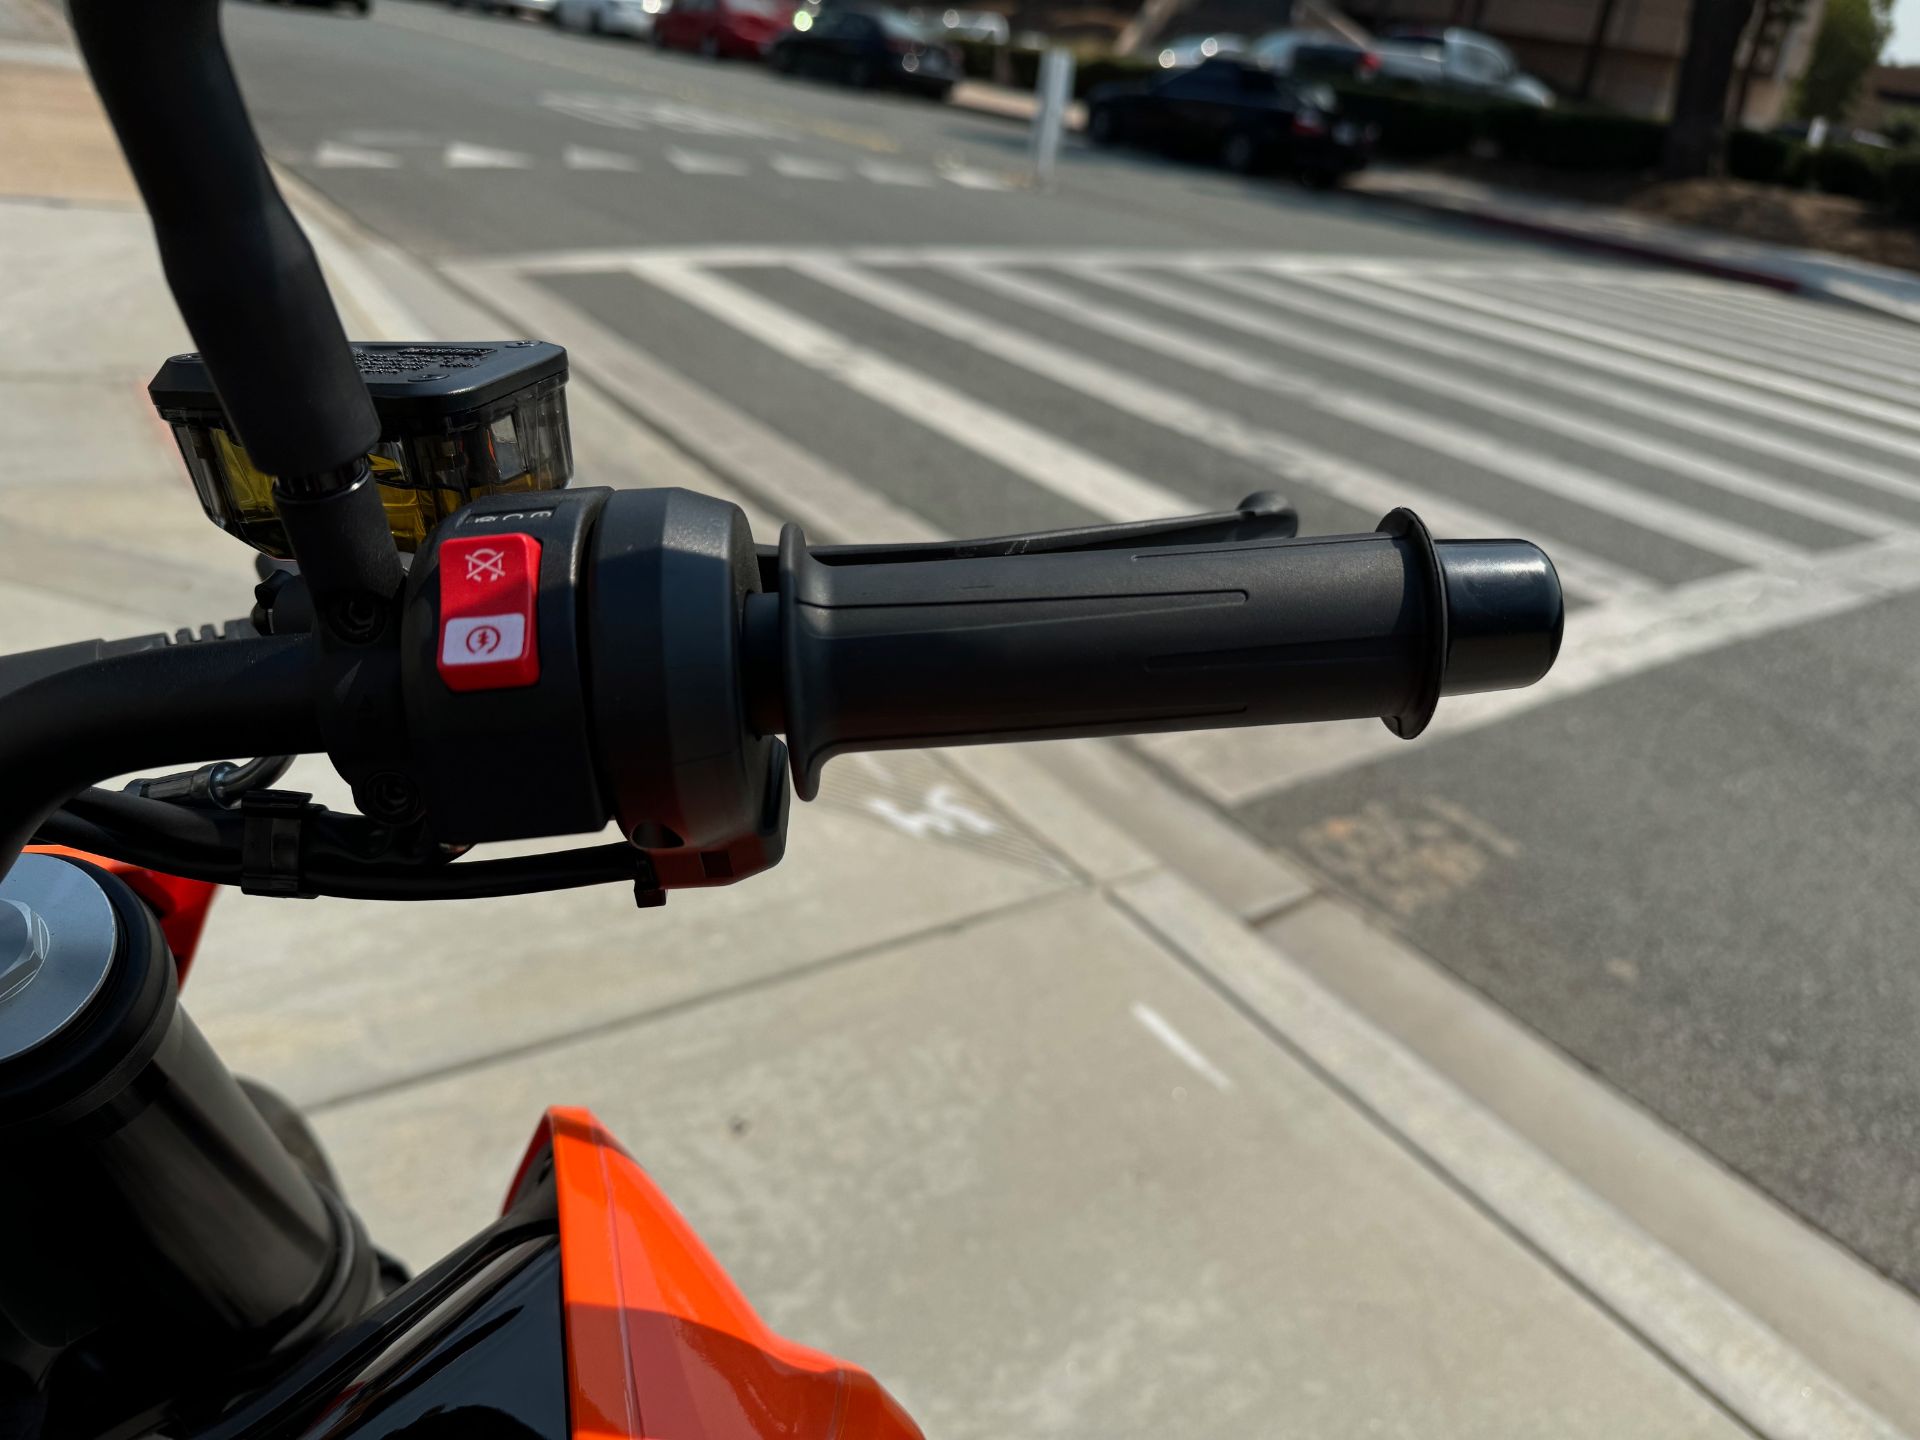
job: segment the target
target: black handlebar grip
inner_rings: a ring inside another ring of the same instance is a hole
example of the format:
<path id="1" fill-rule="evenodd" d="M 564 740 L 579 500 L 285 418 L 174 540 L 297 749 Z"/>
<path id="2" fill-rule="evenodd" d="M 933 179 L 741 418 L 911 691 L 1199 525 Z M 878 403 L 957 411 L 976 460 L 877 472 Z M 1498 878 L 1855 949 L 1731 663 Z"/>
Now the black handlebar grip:
<path id="1" fill-rule="evenodd" d="M 152 218 L 167 278 L 189 331 L 203 354 L 223 406 L 252 457 L 265 472 L 285 476 L 314 475 L 348 465 L 378 441 L 378 421 L 309 243 L 273 182 L 246 113 L 218 27 L 218 0 L 167 0 L 163 3 L 130 3 L 126 0 L 70 0 L 73 22 L 83 55 Z"/>
<path id="2" fill-rule="evenodd" d="M 842 751 L 1378 717 L 1407 739 L 1420 733 L 1441 694 L 1524 686 L 1544 676 L 1558 651 L 1563 611 L 1557 576 L 1544 553 L 1522 540 L 1433 542 L 1411 512 L 1396 511 L 1375 534 L 1053 554 L 839 565 L 807 553 L 794 526 L 783 535 L 778 616 L 769 595 L 749 602 L 747 647 L 770 661 L 777 644 L 782 684 L 777 695 L 762 688 L 755 723 L 785 728 L 800 797 L 813 798 L 824 760 Z"/>

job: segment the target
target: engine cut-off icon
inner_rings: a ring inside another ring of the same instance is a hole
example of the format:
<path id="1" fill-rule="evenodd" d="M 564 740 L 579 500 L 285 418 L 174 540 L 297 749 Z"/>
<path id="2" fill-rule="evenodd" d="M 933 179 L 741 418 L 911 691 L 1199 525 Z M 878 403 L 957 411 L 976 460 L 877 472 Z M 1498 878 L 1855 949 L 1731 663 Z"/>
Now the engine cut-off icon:
<path id="1" fill-rule="evenodd" d="M 465 556 L 467 582 L 504 580 L 504 554 L 500 550 L 488 548 L 471 551 Z"/>

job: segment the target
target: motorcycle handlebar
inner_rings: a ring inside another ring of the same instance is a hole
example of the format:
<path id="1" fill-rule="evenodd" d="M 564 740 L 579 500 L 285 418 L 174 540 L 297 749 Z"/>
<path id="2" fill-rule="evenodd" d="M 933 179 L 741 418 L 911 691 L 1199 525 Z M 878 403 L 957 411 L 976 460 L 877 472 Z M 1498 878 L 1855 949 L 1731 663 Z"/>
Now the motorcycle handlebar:
<path id="1" fill-rule="evenodd" d="M 313 252 L 268 172 L 219 33 L 219 0 L 169 0 L 164 4 L 129 4 L 122 0 L 71 0 L 71 14 L 80 48 L 152 218 L 167 278 L 189 330 L 203 353 L 223 406 L 254 461 L 267 473 L 293 478 L 333 471 L 361 458 L 378 440 L 379 424 Z"/>
<path id="2" fill-rule="evenodd" d="M 1433 542 L 1411 512 L 1397 511 L 1370 535 L 840 566 L 806 551 L 791 526 L 782 539 L 780 594 L 748 597 L 745 631 L 749 719 L 760 733 L 785 731 L 801 798 L 813 798 L 825 759 L 844 751 L 1376 717 L 1407 739 L 1423 730 L 1440 695 L 1529 685 L 1547 672 L 1560 646 L 1563 610 L 1557 575 L 1540 549 L 1518 540 Z"/>
<path id="3" fill-rule="evenodd" d="M 210 640 L 112 655 L 98 646 L 23 660 L 15 687 L 0 695 L 0 871 L 53 808 L 102 775 L 240 753 L 330 752 L 366 816 L 391 827 L 425 822 L 424 849 L 593 831 L 615 816 L 663 888 L 726 882 L 777 861 L 785 832 L 784 756 L 801 799 L 814 798 L 825 760 L 846 751 L 1377 717 L 1406 739 L 1422 731 L 1442 695 L 1529 685 L 1547 673 L 1559 649 L 1564 612 L 1556 573 L 1544 553 L 1520 540 L 1434 541 L 1412 513 L 1397 510 L 1372 534 L 1309 538 L 1211 538 L 1201 544 L 1089 531 L 1084 548 L 1029 551 L 1010 540 L 989 551 L 811 550 L 790 526 L 772 564 L 759 560 L 738 507 L 686 491 L 579 491 L 527 515 L 514 495 L 478 502 L 450 526 L 497 536 L 496 518 L 541 532 L 540 669 L 535 684 L 469 692 L 448 687 L 440 670 L 438 545 L 417 557 L 400 644 L 340 668 L 319 635 Z"/>

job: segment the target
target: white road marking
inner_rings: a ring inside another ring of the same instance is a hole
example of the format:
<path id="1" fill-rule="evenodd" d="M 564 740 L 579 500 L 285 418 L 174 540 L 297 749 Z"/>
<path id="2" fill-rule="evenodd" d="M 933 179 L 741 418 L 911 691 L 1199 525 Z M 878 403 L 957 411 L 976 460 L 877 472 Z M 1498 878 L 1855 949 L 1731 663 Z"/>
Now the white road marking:
<path id="1" fill-rule="evenodd" d="M 1233 415 L 1103 364 L 845 266 L 824 262 L 802 262 L 793 268 L 901 318 L 911 320 L 1106 404 L 1268 469 L 1280 480 L 1301 483 L 1380 514 L 1402 505 L 1414 507 L 1440 534 L 1508 534 L 1511 523 L 1452 499 L 1369 469 L 1275 431 L 1256 427 Z M 1646 578 L 1534 531 L 1535 538 L 1553 555 L 1564 585 L 1573 593 L 1596 599 L 1649 590 Z"/>
<path id="2" fill-rule="evenodd" d="M 1831 348 L 1853 359 L 1878 358 L 1891 365 L 1920 371 L 1920 328 L 1891 320 L 1871 329 L 1833 321 L 1834 310 L 1810 302 L 1780 297 L 1776 309 L 1755 309 L 1746 303 L 1748 287 L 1725 285 L 1715 289 L 1669 287 L 1632 289 L 1598 286 L 1582 278 L 1573 282 L 1584 293 L 1617 297 L 1639 307 L 1656 307 L 1670 317 L 1686 317 L 1694 324 L 1709 323 L 1716 333 L 1747 333 L 1775 346 L 1792 345 L 1795 335 L 1809 343 Z"/>
<path id="3" fill-rule="evenodd" d="M 1476 468 L 1641 527 L 1661 531 L 1697 549 L 1747 563 L 1805 553 L 1803 548 L 1771 535 L 1671 501 L 1653 491 L 1629 485 L 1505 439 L 1447 421 L 1437 414 L 1409 409 L 1380 396 L 1349 391 L 1311 376 L 1270 365 L 1250 354 L 1203 341 L 1138 316 L 1105 309 L 1021 275 L 976 266 L 965 273 L 972 282 L 1142 348 L 1337 417 L 1355 426 L 1469 463 Z M 1869 536 L 1881 532 L 1877 524 L 1861 532 Z"/>
<path id="4" fill-rule="evenodd" d="M 872 796 L 865 801 L 864 808 L 912 838 L 920 839 L 931 835 L 948 838 L 969 834 L 979 837 L 993 835 L 1001 829 L 997 822 L 965 803 L 949 784 L 938 784 L 925 791 L 920 809 L 907 809 L 890 797 Z"/>
<path id="5" fill-rule="evenodd" d="M 1385 305 L 1392 297 L 1368 296 L 1365 305 L 1318 293 L 1303 292 L 1299 279 L 1256 278 L 1220 273 L 1192 276 L 1193 280 L 1340 326 L 1380 336 L 1401 345 L 1472 364 L 1657 421 L 1667 427 L 1681 429 L 1909 499 L 1920 500 L 1920 479 L 1840 456 L 1831 448 L 1804 444 L 1746 422 L 1676 405 L 1668 394 L 1618 385 L 1573 367 L 1476 342 L 1412 318 L 1429 312 L 1431 307 Z M 1395 311 L 1399 318 L 1390 318 L 1369 307 L 1378 304 Z M 1098 266 L 1087 273 L 1096 279 L 1103 270 Z"/>
<path id="6" fill-rule="evenodd" d="M 570 170 L 607 172 L 633 172 L 639 169 L 639 162 L 632 156 L 616 152 L 569 144 L 563 151 L 563 164 Z"/>
<path id="7" fill-rule="evenodd" d="M 1758 332 L 1728 333 L 1725 326 L 1706 327 L 1688 318 L 1677 321 L 1665 297 L 1635 297 L 1616 290 L 1606 297 L 1597 316 L 1611 326 L 1636 335 L 1735 360 L 1750 361 L 1777 373 L 1846 387 L 1849 392 L 1902 402 L 1909 398 L 1920 375 L 1885 362 L 1861 360 L 1845 347 L 1815 346 Z M 1501 291 L 1507 303 L 1521 302 L 1525 307 L 1576 320 L 1596 318 L 1593 297 L 1567 287 L 1531 282 L 1502 282 Z M 1486 294 L 1483 281 L 1475 293 Z"/>
<path id="8" fill-rule="evenodd" d="M 1388 277 L 1382 282 L 1443 305 L 1460 306 L 1505 317 L 1519 317 L 1520 323 L 1591 345 L 1600 345 L 1664 365 L 1695 372 L 1874 421 L 1902 430 L 1920 430 L 1920 413 L 1909 407 L 1861 397 L 1842 388 L 1799 380 L 1756 365 L 1725 361 L 1685 346 L 1645 340 L 1626 331 L 1582 321 L 1560 319 L 1539 310 L 1524 310 L 1505 300 L 1490 298 L 1454 285 L 1406 277 Z M 1920 456 L 1920 438 L 1889 437 L 1904 450 Z M 1868 428 L 1853 422 L 1857 431 Z"/>
<path id="9" fill-rule="evenodd" d="M 443 154 L 443 164 L 450 169 L 525 169 L 530 163 L 529 157 L 523 153 L 455 141 L 448 144 Z"/>
<path id="10" fill-rule="evenodd" d="M 331 140 L 323 140 L 313 155 L 313 163 L 317 168 L 336 169 L 395 169 L 401 166 L 400 158 L 390 153 Z"/>
<path id="11" fill-rule="evenodd" d="M 1279 329 L 1272 319 L 1221 299 L 1214 299 L 1174 282 L 1136 277 L 1118 269 L 1098 268 L 1084 273 L 1086 279 L 1229 328 L 1362 369 L 1534 427 L 1562 434 L 1598 449 L 1606 450 L 1869 538 L 1908 528 L 1885 516 L 1733 466 L 1704 453 L 1655 441 L 1638 431 L 1618 428 L 1542 403 L 1539 398 L 1496 389 L 1446 370 L 1403 360 L 1392 351 L 1339 339 L 1320 329 Z"/>
<path id="12" fill-rule="evenodd" d="M 1585 368 L 1621 375 L 1673 394 L 1686 394 L 1757 415 L 1771 422 L 1829 434 L 1858 445 L 1885 450 L 1910 458 L 1920 458 L 1920 445 L 1902 438 L 1877 434 L 1858 422 L 1779 397 L 1756 394 L 1750 389 L 1546 334 L 1520 322 L 1476 315 L 1463 308 L 1384 288 L 1395 283 L 1393 277 L 1375 277 L 1379 283 L 1363 285 L 1345 278 L 1294 273 L 1292 282 L 1327 291 L 1346 299 L 1413 316 L 1428 323 L 1502 340 L 1527 350 L 1547 354 Z"/>
<path id="13" fill-rule="evenodd" d="M 1233 1088 L 1233 1081 L 1157 1011 L 1141 1002 L 1134 1002 L 1130 1008 L 1131 1015 L 1143 1028 L 1177 1058 L 1218 1090 L 1226 1093 Z"/>
<path id="14" fill-rule="evenodd" d="M 1673 276 L 1665 290 L 1723 309 L 1743 311 L 1772 323 L 1776 319 L 1847 340 L 1887 346 L 1910 356 L 1920 339 L 1908 340 L 1908 334 L 1920 335 L 1911 324 L 1883 315 L 1878 317 L 1842 306 L 1815 304 L 1751 287 Z"/>
<path id="15" fill-rule="evenodd" d="M 347 144 L 373 147 L 429 145 L 435 143 L 435 137 L 425 132 L 411 129 L 357 129 L 344 132 L 341 137 Z"/>
<path id="16" fill-rule="evenodd" d="M 763 138 L 777 133 L 766 123 L 664 97 L 627 94 L 605 94 L 574 92 L 550 92 L 541 96 L 540 105 L 580 120 L 610 128 L 636 130 L 658 128 L 691 135 Z"/>
<path id="17" fill-rule="evenodd" d="M 1113 520 L 1136 520 L 1191 513 L 1195 507 L 1189 499 L 1118 468 L 1040 428 L 1032 426 L 719 277 L 690 266 L 656 261 L 633 265 L 633 273 L 808 368 L 814 369 L 1048 490 Z"/>
<path id="18" fill-rule="evenodd" d="M 1117 887 L 1117 902 L 1211 984 L 1228 992 L 1258 1024 L 1327 1077 L 1353 1104 L 1516 1235 L 1718 1402 L 1743 1426 L 1767 1440 L 1900 1440 L 1900 1432 L 1798 1350 L 1403 1044 L 1242 923 L 1165 870 Z"/>
<path id="19" fill-rule="evenodd" d="M 821 460 L 715 394 L 689 381 L 676 366 L 650 355 L 551 291 L 512 271 L 489 265 L 455 265 L 449 271 L 529 331 L 564 339 L 577 374 L 587 377 L 692 455 L 742 486 L 778 517 L 799 522 L 814 542 L 930 541 L 946 536 L 917 515 Z"/>
<path id="20" fill-rule="evenodd" d="M 964 188 L 991 191 L 1007 191 L 1014 188 L 1013 183 L 1005 176 L 989 171 L 957 166 L 941 167 L 939 173 L 942 179 Z"/>
<path id="21" fill-rule="evenodd" d="M 885 268 L 951 264 L 1128 265 L 1206 272 L 1225 266 L 1262 269 L 1277 274 L 1306 274 L 1377 278 L 1407 273 L 1455 278 L 1500 277 L 1549 279 L 1572 273 L 1592 273 L 1593 266 L 1543 265 L 1491 265 L 1477 262 L 1399 261 L 1324 255 L 1278 255 L 1270 250 L 1192 250 L 1162 251 L 1121 248 L 1084 248 L 923 245 L 832 247 L 826 246 L 717 245 L 593 247 L 493 257 L 489 263 L 503 268 L 544 273 L 615 271 L 656 260 L 714 269 L 777 266 L 806 258 Z"/>
<path id="22" fill-rule="evenodd" d="M 1422 741 L 1430 745 L 1651 669 L 1865 607 L 1882 600 L 1920 591 L 1920 540 L 1899 536 L 1758 569 L 1728 572 L 1657 594 L 1595 606 L 1569 614 L 1562 652 L 1548 676 L 1528 689 L 1448 698 Z M 1152 736 L 1135 742 L 1165 761 L 1222 806 L 1233 807 L 1408 750 L 1383 729 L 1342 723 Z"/>
<path id="23" fill-rule="evenodd" d="M 821 180 L 836 181 L 846 179 L 848 172 L 844 165 L 834 162 L 801 155 L 778 154 L 771 157 L 770 164 L 775 172 L 786 177 L 807 180 Z"/>
<path id="24" fill-rule="evenodd" d="M 745 176 L 750 167 L 746 160 L 735 157 L 696 152 L 673 148 L 665 151 L 668 162 L 683 173 L 695 175 L 730 176 Z"/>
<path id="25" fill-rule="evenodd" d="M 922 167 L 893 162 L 872 160 L 860 162 L 857 168 L 864 178 L 879 184 L 915 187 L 931 186 L 934 182 L 932 175 Z"/>
<path id="26" fill-rule="evenodd" d="M 1901 337 L 1861 333 L 1842 329 L 1831 329 L 1817 320 L 1792 313 L 1755 310 L 1709 293 L 1670 289 L 1644 292 L 1647 303 L 1662 305 L 1671 315 L 1688 317 L 1696 323 L 1711 324 L 1721 332 L 1771 337 L 1778 344 L 1792 344 L 1796 340 L 1825 347 L 1838 346 L 1856 359 L 1911 369 L 1920 366 L 1920 330 L 1914 342 L 1900 343 Z"/>

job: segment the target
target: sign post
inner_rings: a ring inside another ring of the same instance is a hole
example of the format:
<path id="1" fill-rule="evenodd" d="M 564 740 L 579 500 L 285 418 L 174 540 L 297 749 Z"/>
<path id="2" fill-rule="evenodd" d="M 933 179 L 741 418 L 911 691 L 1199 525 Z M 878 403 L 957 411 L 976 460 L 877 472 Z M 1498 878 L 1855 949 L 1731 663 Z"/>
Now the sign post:
<path id="1" fill-rule="evenodd" d="M 1037 101 L 1032 138 L 1032 163 L 1034 178 L 1041 186 L 1052 183 L 1066 110 L 1072 95 L 1075 63 L 1072 53 L 1062 48 L 1051 48 L 1043 54 L 1039 68 L 1036 93 Z"/>

